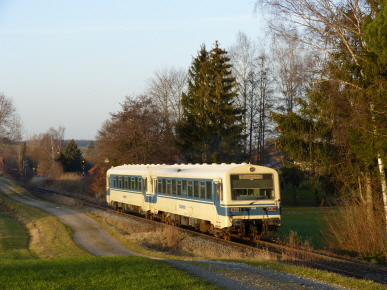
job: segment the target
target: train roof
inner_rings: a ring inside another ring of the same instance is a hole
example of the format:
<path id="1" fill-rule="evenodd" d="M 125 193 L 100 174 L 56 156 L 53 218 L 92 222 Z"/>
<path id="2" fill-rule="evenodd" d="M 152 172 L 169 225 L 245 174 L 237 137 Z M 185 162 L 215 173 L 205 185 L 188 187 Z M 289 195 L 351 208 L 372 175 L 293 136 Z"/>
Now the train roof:
<path id="1" fill-rule="evenodd" d="M 148 173 L 149 171 L 158 167 L 164 166 L 166 165 L 162 165 L 158 164 L 158 165 L 153 164 L 129 165 L 125 164 L 120 166 L 112 167 L 107 171 L 107 174 L 126 175 L 141 175 L 145 177 Z"/>
<path id="2" fill-rule="evenodd" d="M 191 178 L 204 178 L 209 179 L 222 178 L 227 171 L 240 167 L 245 167 L 250 166 L 261 168 L 265 168 L 265 171 L 269 171 L 273 170 L 266 167 L 259 166 L 253 165 L 249 165 L 245 163 L 239 164 L 231 163 L 233 164 L 189 164 L 159 165 L 125 165 L 114 167 L 108 170 L 108 174 L 113 174 L 122 175 L 126 174 L 130 175 L 132 174 L 145 176 L 148 172 L 153 177 L 161 176 L 179 178 L 177 177 L 184 178 L 184 177 Z"/>
<path id="3" fill-rule="evenodd" d="M 176 164 L 172 165 L 158 168 L 152 171 L 151 176 L 179 177 L 187 177 L 208 178 L 210 179 L 215 178 L 219 178 L 223 176 L 227 170 L 237 167 L 242 165 L 240 164 Z"/>

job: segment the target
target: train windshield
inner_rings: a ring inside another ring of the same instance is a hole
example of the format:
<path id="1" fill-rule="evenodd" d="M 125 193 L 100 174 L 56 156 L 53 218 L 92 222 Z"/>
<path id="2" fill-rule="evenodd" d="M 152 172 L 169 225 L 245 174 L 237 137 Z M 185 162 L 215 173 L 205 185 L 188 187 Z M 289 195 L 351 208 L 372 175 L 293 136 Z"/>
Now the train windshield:
<path id="1" fill-rule="evenodd" d="M 269 199 L 274 198 L 274 189 L 273 174 L 241 174 L 239 175 L 231 175 L 231 192 L 232 200 L 248 200 Z"/>

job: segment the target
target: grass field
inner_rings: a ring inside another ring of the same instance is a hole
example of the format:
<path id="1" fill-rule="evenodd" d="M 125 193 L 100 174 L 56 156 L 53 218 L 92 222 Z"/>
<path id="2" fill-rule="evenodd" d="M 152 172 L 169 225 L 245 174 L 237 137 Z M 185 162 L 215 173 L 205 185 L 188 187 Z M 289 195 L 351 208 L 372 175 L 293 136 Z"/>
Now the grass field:
<path id="1" fill-rule="evenodd" d="M 28 250 L 29 237 L 23 225 L 21 224 L 10 215 L 0 211 L 0 259 L 21 259 L 36 258 L 35 254 Z"/>
<path id="2" fill-rule="evenodd" d="M 310 242 L 313 247 L 318 248 L 323 248 L 324 244 L 322 241 L 323 238 L 322 231 L 324 228 L 324 217 L 331 214 L 335 209 L 327 207 L 292 207 L 286 206 L 282 208 L 282 226 L 277 229 L 278 235 L 289 235 L 290 232 L 296 232 L 298 237 L 305 241 L 306 239 Z"/>
<path id="3" fill-rule="evenodd" d="M 128 257 L 97 257 L 43 260 L 0 260 L 0 273 L 8 273 L 5 275 L 0 275 L 0 285 L 6 289 L 116 289 L 219 289 L 195 277 L 189 275 L 162 262 L 140 257 L 130 256 Z"/>
<path id="4" fill-rule="evenodd" d="M 305 181 L 296 192 L 297 206 L 293 206 L 293 193 L 290 184 L 281 189 L 282 217 L 282 226 L 278 228 L 278 235 L 285 236 L 292 232 L 296 233 L 296 236 L 303 241 L 309 241 L 312 246 L 319 249 L 324 247 L 323 236 L 322 232 L 325 226 L 324 221 L 325 217 L 328 217 L 337 210 L 333 207 L 317 207 L 313 194 L 312 185 Z"/>

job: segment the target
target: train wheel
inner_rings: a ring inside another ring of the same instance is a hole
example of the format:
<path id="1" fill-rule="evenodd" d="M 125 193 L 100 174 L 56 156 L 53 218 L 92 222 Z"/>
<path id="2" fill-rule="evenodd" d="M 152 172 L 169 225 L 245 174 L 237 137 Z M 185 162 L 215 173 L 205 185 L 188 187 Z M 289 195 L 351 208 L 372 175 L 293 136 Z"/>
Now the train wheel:
<path id="1" fill-rule="evenodd" d="M 225 232 L 224 231 L 223 236 L 224 240 L 230 241 L 231 239 L 231 235 L 229 233 Z"/>
<path id="2" fill-rule="evenodd" d="M 268 231 L 268 226 L 267 222 L 264 222 L 262 226 L 262 229 L 261 236 L 266 235 L 267 235 Z"/>
<path id="3" fill-rule="evenodd" d="M 260 234 L 254 234 L 254 236 L 252 238 L 253 241 L 259 241 L 262 235 Z"/>

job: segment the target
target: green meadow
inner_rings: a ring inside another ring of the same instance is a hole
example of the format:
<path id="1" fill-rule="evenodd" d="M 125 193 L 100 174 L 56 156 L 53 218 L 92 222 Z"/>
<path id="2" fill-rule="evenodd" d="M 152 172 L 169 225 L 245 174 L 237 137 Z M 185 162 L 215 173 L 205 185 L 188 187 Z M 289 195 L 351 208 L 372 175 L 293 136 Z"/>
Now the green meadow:
<path id="1" fill-rule="evenodd" d="M 334 213 L 336 212 L 336 208 L 327 206 L 325 207 L 320 207 L 316 206 L 312 191 L 309 184 L 305 184 L 299 187 L 296 192 L 297 206 L 293 205 L 292 189 L 288 186 L 281 190 L 282 216 L 282 225 L 278 228 L 277 233 L 281 236 L 288 236 L 291 232 L 295 233 L 298 238 L 303 241 L 309 241 L 312 246 L 319 249 L 324 247 L 324 238 L 323 233 L 325 226 L 325 220 Z"/>
<path id="2" fill-rule="evenodd" d="M 282 225 L 277 229 L 277 233 L 281 236 L 288 236 L 292 232 L 296 233 L 298 238 L 304 241 L 309 241 L 312 246 L 316 248 L 323 248 L 323 236 L 322 232 L 324 229 L 324 217 L 329 215 L 335 210 L 328 207 L 296 207 L 284 206 L 282 209 Z"/>
<path id="3" fill-rule="evenodd" d="M 0 260 L 0 285 L 6 289 L 122 289 L 218 289 L 218 288 L 187 274 L 160 261 L 152 260 L 148 258 L 133 256 L 126 257 L 88 257 L 61 259 L 45 260 Z"/>

